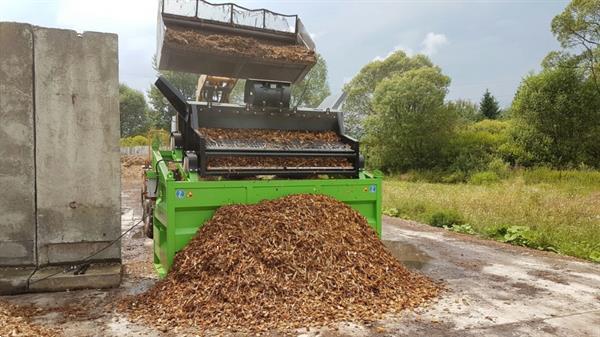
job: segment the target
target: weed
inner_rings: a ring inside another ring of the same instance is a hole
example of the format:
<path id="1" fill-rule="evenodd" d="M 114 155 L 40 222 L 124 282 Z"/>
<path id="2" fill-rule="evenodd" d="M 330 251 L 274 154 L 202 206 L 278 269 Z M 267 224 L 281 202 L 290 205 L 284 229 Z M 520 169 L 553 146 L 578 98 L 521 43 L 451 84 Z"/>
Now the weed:
<path id="1" fill-rule="evenodd" d="M 540 168 L 531 170 L 513 170 L 507 178 L 491 184 L 462 184 L 430 183 L 421 181 L 413 182 L 387 177 L 384 183 L 383 201 L 386 208 L 396 208 L 398 216 L 413 220 L 461 230 L 467 230 L 458 226 L 468 223 L 473 231 L 486 237 L 543 250 L 553 251 L 594 261 L 600 262 L 600 171 L 556 171 Z M 526 226 L 528 230 L 513 228 L 510 235 L 506 236 L 512 226 Z M 447 221 L 449 213 L 454 213 L 458 221 Z"/>
<path id="2" fill-rule="evenodd" d="M 443 227 L 446 229 L 454 232 L 466 234 L 469 234 L 472 235 L 477 233 L 475 231 L 470 224 L 466 224 L 458 225 L 458 224 L 451 227 Z"/>
<path id="3" fill-rule="evenodd" d="M 500 177 L 494 172 L 490 171 L 483 171 L 485 172 L 480 172 L 473 174 L 469 180 L 471 184 L 479 185 L 495 183 L 500 181 Z"/>
<path id="4" fill-rule="evenodd" d="M 456 225 L 461 225 L 463 222 L 461 215 L 457 212 L 453 210 L 446 210 L 444 211 L 439 211 L 432 213 L 429 217 L 428 223 L 435 227 L 452 227 Z"/>

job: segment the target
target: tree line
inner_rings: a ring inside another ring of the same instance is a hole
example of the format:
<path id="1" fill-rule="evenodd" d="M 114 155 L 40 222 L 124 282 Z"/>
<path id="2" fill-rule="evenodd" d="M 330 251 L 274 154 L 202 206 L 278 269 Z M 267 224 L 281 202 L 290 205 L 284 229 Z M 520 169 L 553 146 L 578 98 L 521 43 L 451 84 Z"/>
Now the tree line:
<path id="1" fill-rule="evenodd" d="M 498 104 L 489 91 L 485 92 L 479 105 L 464 100 L 448 101 L 446 97 L 451 80 L 424 55 L 409 56 L 400 50 L 383 60 L 377 60 L 365 65 L 343 89 L 348 95 L 343 108 L 347 113 L 348 132 L 362 140 L 369 164 L 386 172 L 401 172 L 409 170 L 436 170 L 450 173 L 448 180 L 463 180 L 474 172 L 489 171 L 493 174 L 503 174 L 508 166 L 548 166 L 558 168 L 600 167 L 600 69 L 598 65 L 600 34 L 600 2 L 591 0 L 573 0 L 552 22 L 551 30 L 562 46 L 561 50 L 551 52 L 542 62 L 542 71 L 525 76 L 515 94 L 512 104 L 504 112 L 499 109 Z"/>

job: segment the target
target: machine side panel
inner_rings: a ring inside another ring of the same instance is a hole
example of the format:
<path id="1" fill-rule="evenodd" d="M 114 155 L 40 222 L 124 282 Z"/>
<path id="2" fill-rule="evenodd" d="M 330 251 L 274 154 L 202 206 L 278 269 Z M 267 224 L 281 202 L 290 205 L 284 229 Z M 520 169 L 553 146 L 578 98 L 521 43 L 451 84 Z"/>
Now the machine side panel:
<path id="1" fill-rule="evenodd" d="M 35 53 L 36 144 L 38 207 L 38 249 L 40 265 L 65 263 L 78 261 L 94 253 L 120 235 L 120 157 L 119 150 L 120 118 L 119 109 L 117 36 L 113 34 L 86 32 L 82 34 L 70 30 L 34 28 Z M 96 256 L 96 260 L 120 260 L 120 244 L 117 243 Z"/>
<path id="2" fill-rule="evenodd" d="M 33 46 L 32 27 L 27 24 L 0 22 L 0 121 L 0 158 L 0 185 L 3 189 L 0 198 L 0 266 L 31 265 L 35 263 L 34 251 L 35 233 L 35 184 L 34 145 L 34 111 L 33 88 Z"/>

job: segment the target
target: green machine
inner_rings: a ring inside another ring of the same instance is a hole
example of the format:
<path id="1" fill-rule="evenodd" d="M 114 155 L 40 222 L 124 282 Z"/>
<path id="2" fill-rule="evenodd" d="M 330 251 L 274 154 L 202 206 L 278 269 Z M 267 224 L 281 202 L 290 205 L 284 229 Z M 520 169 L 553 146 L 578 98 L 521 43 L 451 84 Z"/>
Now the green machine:
<path id="1" fill-rule="evenodd" d="M 298 71 L 289 71 L 289 75 L 278 76 L 277 80 L 246 79 L 243 105 L 226 103 L 232 86 L 214 84 L 220 81 L 203 81 L 197 100 L 189 100 L 162 76 L 154 83 L 177 113 L 172 123 L 170 149 L 152 148 L 151 160 L 145 171 L 145 181 L 142 195 L 145 231 L 154 241 L 154 264 L 159 275 L 164 278 L 172 265 L 176 253 L 183 248 L 219 207 L 231 204 L 249 204 L 293 194 L 321 194 L 330 196 L 349 205 L 361 213 L 376 232 L 381 236 L 381 198 L 382 182 L 380 173 L 371 173 L 364 170 L 364 161 L 359 152 L 359 142 L 344 134 L 343 113 L 339 111 L 290 107 L 291 82 L 299 80 Z M 188 23 L 197 29 L 206 29 L 208 22 L 212 30 L 221 26 L 227 29 L 232 28 L 232 22 L 208 21 L 197 14 L 192 18 L 164 12 L 168 4 L 161 1 L 162 17 L 171 20 L 176 16 L 178 25 Z M 228 68 L 219 54 L 212 55 L 203 50 L 201 62 L 220 66 L 200 69 L 208 76 L 232 75 L 232 67 L 238 70 L 242 68 L 233 63 Z M 263 30 L 234 23 L 236 34 L 244 35 L 244 27 L 251 34 L 266 32 L 277 37 L 278 31 L 264 27 L 266 20 L 263 16 Z M 249 75 L 265 65 L 253 65 L 251 60 L 241 61 Z M 300 35 L 301 23 L 294 21 L 295 34 Z M 196 6 L 219 6 L 198 0 Z M 286 64 L 271 66 L 269 74 Z M 173 49 L 168 51 L 170 58 L 177 53 Z M 191 55 L 178 54 L 179 57 L 191 59 Z M 262 14 L 271 16 L 279 14 L 268 11 Z M 159 60 L 165 47 L 159 46 Z M 282 35 L 289 36 L 291 30 L 286 30 Z M 262 10 L 253 10 L 254 15 Z M 299 36 L 296 41 L 303 43 Z"/>

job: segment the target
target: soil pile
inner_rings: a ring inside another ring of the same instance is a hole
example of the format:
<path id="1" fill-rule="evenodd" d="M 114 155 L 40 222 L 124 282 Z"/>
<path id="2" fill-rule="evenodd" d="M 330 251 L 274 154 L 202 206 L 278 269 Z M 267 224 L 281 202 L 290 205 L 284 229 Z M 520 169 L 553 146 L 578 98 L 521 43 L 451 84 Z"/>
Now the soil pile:
<path id="1" fill-rule="evenodd" d="M 200 49 L 206 49 L 216 53 L 233 56 L 239 56 L 268 59 L 282 61 L 306 64 L 312 64 L 316 63 L 316 57 L 314 51 L 300 45 L 294 45 L 279 43 L 273 41 L 235 35 L 221 34 L 209 34 L 183 28 L 175 27 L 170 27 L 166 29 L 164 40 L 165 43 L 172 44 L 185 48 L 202 50 Z"/>
<path id="2" fill-rule="evenodd" d="M 24 307 L 20 307 L 4 302 L 0 302 L 0 336 L 6 337 L 27 336 L 33 336 L 52 337 L 62 335 L 58 330 L 44 327 L 31 323 L 29 317 L 34 316 L 35 309 Z"/>
<path id="3" fill-rule="evenodd" d="M 314 195 L 294 195 L 253 205 L 234 205 L 222 207 L 199 231 L 186 248 L 177 254 L 171 273 L 147 292 L 128 299 L 121 304 L 121 309 L 128 311 L 134 319 L 171 328 L 175 326 L 222 329 L 252 332 L 271 330 L 285 331 L 304 326 L 320 326 L 342 321 L 368 321 L 380 318 L 384 314 L 417 306 L 439 294 L 440 286 L 423 276 L 407 270 L 388 252 L 364 218 L 350 207 L 329 197 Z"/>
<path id="4" fill-rule="evenodd" d="M 148 160 L 147 156 L 137 155 L 121 155 L 121 177 L 127 179 L 141 179 L 142 175 L 143 167 Z"/>

